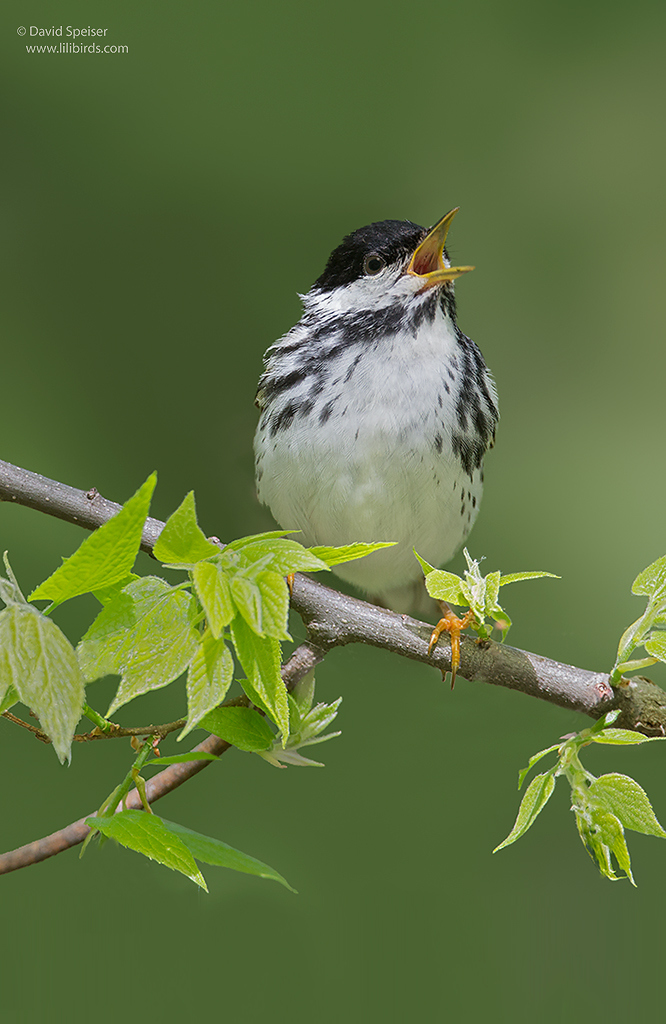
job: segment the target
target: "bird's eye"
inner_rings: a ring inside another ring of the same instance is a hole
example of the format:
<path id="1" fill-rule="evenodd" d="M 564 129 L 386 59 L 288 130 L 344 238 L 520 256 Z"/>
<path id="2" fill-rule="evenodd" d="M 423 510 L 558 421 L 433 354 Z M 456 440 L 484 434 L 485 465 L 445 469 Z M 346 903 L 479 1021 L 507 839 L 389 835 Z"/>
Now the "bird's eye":
<path id="1" fill-rule="evenodd" d="M 374 253 L 367 256 L 364 261 L 364 273 L 368 276 L 374 276 L 380 273 L 386 265 L 384 258 L 377 254 Z"/>

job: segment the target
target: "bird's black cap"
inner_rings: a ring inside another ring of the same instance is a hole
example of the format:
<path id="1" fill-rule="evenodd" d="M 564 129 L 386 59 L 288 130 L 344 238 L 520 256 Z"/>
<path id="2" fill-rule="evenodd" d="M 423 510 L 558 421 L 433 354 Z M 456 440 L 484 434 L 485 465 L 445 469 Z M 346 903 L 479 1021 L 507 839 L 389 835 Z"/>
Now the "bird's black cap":
<path id="1" fill-rule="evenodd" d="M 358 229 L 346 236 L 338 247 L 331 253 L 324 271 L 313 286 L 321 291 L 329 291 L 359 279 L 364 275 L 364 260 L 370 253 L 377 253 L 383 257 L 389 265 L 397 260 L 403 260 L 411 256 L 427 234 L 427 229 L 409 221 L 386 220 L 368 225 Z"/>

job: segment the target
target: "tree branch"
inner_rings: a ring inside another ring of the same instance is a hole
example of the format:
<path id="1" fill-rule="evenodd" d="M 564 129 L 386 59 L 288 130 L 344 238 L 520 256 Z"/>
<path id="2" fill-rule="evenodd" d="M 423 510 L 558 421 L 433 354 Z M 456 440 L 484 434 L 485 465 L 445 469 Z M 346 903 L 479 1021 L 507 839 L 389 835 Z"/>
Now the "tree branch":
<path id="1" fill-rule="evenodd" d="M 609 685 L 608 675 L 575 667 L 491 641 L 479 642 L 463 637 L 459 675 L 471 681 L 480 681 L 513 689 L 596 718 L 614 707 L 622 711 L 616 725 L 654 735 L 666 735 L 666 692 L 647 679 L 635 678 L 614 689 Z M 300 573 L 295 576 L 291 604 L 302 618 L 308 631 L 308 641 L 299 647 L 282 669 L 287 686 L 293 686 L 333 648 L 353 643 L 368 644 L 435 667 L 445 673 L 450 671 L 450 646 L 439 646 L 428 656 L 428 643 L 433 626 L 342 594 Z M 0 461 L 0 501 L 9 501 L 36 509 L 91 530 L 100 527 L 122 507 L 102 497 L 95 488 L 85 492 Z M 0 873 L 34 863 L 82 841 L 89 831 L 84 818 L 53 835 L 0 857 Z M 152 803 L 190 778 L 212 762 L 192 762 L 170 766 L 147 783 L 148 800 Z M 164 523 L 148 518 L 143 532 L 142 548 L 150 554 Z M 229 745 L 212 735 L 193 749 L 218 754 L 227 751 Z M 139 807 L 142 801 L 134 790 L 128 798 L 128 807 Z"/>

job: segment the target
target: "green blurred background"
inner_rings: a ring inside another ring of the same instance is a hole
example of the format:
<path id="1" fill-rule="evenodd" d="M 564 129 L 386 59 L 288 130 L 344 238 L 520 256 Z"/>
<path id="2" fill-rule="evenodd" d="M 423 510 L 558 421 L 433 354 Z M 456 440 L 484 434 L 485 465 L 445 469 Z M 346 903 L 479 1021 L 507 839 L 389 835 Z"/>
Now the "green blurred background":
<path id="1" fill-rule="evenodd" d="M 123 501 L 155 467 L 160 477 L 153 513 L 163 518 L 194 487 L 203 528 L 225 538 L 266 528 L 270 521 L 254 498 L 251 449 L 254 390 L 265 348 L 299 317 L 299 300 L 345 232 L 378 218 L 409 218 L 428 225 L 459 204 L 450 240 L 453 258 L 478 268 L 458 285 L 461 327 L 480 344 L 498 382 L 503 420 L 487 469 L 486 496 L 469 547 L 493 569 L 546 569 L 561 575 L 507 593 L 515 645 L 598 670 L 610 665 L 619 633 L 641 608 L 628 591 L 635 573 L 665 551 L 663 300 L 666 154 L 663 51 L 666 10 L 662 3 L 576 2 L 302 2 L 6 2 L 2 14 L 2 459 Z M 275 771 L 257 758 L 233 752 L 162 804 L 165 816 L 224 839 L 281 869 L 301 894 L 211 867 L 207 897 L 184 879 L 110 844 L 79 862 L 75 851 L 1 880 L 3 997 L 6 1019 L 113 1020 L 150 1004 L 157 1019 L 218 1015 L 242 1021 L 561 1020 L 642 1018 L 662 1002 L 664 843 L 631 834 L 638 890 L 601 881 L 578 840 L 564 791 L 523 842 L 491 858 L 515 819 L 515 773 L 531 753 L 587 722 L 581 716 L 461 679 L 452 696 L 435 672 L 376 651 L 350 648 L 332 653 L 318 674 L 320 700 L 343 696 L 340 739 L 320 749 L 327 769 Z M 96 806 L 124 772 L 129 751 L 118 743 L 76 749 L 72 768 L 60 770 L 52 751 L 5 723 L 2 732 L 5 784 L 0 846 L 5 850 L 49 832 Z M 0 506 L 0 537 L 24 586 L 30 588 L 81 540 L 78 530 L 25 509 Z M 108 26 L 107 43 L 129 45 L 128 55 L 28 55 L 17 26 Z M 590 769 L 628 771 L 647 786 L 662 821 L 666 816 L 664 750 L 654 748 L 588 755 Z M 126 720 L 153 720 L 183 711 L 182 688 L 134 704 Z M 60 620 L 76 640 L 93 606 L 64 608 Z M 94 703 L 101 708 L 114 687 L 98 683 Z"/>

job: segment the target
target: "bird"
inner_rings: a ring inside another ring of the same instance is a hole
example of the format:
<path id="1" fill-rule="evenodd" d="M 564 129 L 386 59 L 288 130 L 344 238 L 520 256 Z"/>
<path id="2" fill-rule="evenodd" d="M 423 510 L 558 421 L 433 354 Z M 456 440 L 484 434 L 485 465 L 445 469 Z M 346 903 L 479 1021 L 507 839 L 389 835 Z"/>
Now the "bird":
<path id="1" fill-rule="evenodd" d="M 377 603 L 399 612 L 422 611 L 428 599 L 415 551 L 434 567 L 447 563 L 464 543 L 478 514 L 483 484 L 483 459 L 494 442 L 499 413 L 496 387 L 478 346 L 458 328 L 453 281 L 475 268 L 451 265 L 445 243 L 457 206 L 429 229 L 410 221 L 382 220 L 350 232 L 332 252 L 321 275 L 301 298 L 304 310 L 298 323 L 267 350 L 255 400 L 260 412 L 254 443 L 257 493 L 282 529 L 300 531 L 299 541 L 308 546 L 390 541 L 396 544 L 333 570 Z"/>

